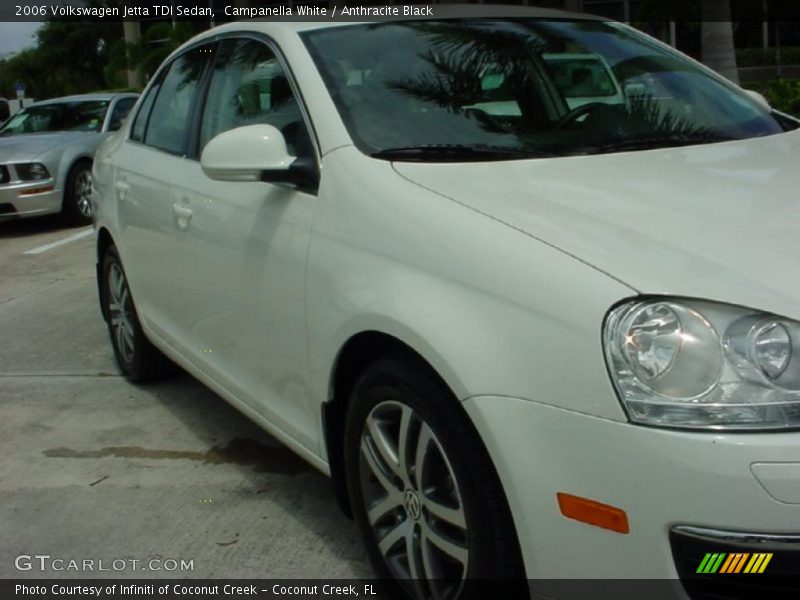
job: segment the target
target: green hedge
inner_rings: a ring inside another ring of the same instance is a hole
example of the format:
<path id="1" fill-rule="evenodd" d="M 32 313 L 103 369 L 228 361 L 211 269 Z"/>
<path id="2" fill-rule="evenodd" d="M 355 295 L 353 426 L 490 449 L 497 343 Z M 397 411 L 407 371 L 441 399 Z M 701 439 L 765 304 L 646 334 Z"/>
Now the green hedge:
<path id="1" fill-rule="evenodd" d="M 800 117 L 800 80 L 778 80 L 768 82 L 747 84 L 746 87 L 759 92 L 764 95 L 773 107 L 778 110 L 795 116 Z"/>
<path id="2" fill-rule="evenodd" d="M 739 68 L 769 66 L 773 66 L 778 64 L 778 50 L 775 48 L 764 49 L 760 48 L 737 49 L 736 55 Z M 783 65 L 796 65 L 800 64 L 800 47 L 785 47 L 780 49 L 780 63 Z"/>

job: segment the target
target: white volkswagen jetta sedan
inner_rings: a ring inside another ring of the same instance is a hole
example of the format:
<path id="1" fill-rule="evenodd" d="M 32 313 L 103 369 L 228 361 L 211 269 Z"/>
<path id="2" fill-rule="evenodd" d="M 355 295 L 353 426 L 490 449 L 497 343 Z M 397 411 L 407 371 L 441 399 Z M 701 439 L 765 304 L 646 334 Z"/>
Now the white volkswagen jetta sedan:
<path id="1" fill-rule="evenodd" d="M 800 547 L 800 252 L 798 232 L 800 131 L 797 122 L 665 45 L 620 24 L 536 10 L 520 10 L 512 16 L 354 24 L 235 22 L 199 35 L 172 55 L 152 79 L 127 125 L 98 151 L 94 172 L 98 273 L 102 309 L 120 368 L 134 382 L 156 378 L 168 356 L 333 479 L 343 509 L 355 517 L 376 571 L 418 597 L 469 597 L 471 580 L 608 578 L 681 579 L 686 593 L 698 599 L 710 583 L 733 597 L 741 583 L 768 586 L 798 572 Z M 594 71 L 576 68 L 576 80 L 553 77 L 549 65 L 558 54 L 599 57 L 626 92 L 619 102 L 573 102 Z"/>

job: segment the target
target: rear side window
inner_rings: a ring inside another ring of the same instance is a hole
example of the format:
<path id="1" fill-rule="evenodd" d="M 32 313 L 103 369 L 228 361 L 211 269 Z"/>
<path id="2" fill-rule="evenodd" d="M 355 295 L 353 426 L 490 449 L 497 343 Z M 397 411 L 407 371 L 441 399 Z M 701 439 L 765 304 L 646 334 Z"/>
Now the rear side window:
<path id="1" fill-rule="evenodd" d="M 175 60 L 171 65 L 161 84 L 152 107 L 143 140 L 145 144 L 175 154 L 184 154 L 191 126 L 191 118 L 195 105 L 200 82 L 210 55 L 209 47 L 205 46 L 190 50 Z"/>

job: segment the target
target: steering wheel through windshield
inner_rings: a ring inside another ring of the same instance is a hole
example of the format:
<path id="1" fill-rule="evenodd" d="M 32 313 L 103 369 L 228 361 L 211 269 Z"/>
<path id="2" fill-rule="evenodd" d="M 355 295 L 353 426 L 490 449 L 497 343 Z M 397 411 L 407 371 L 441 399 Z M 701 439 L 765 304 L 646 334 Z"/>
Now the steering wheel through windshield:
<path id="1" fill-rule="evenodd" d="M 553 128 L 556 130 L 561 130 L 575 122 L 580 118 L 589 114 L 599 108 L 603 108 L 608 106 L 607 104 L 600 102 L 593 102 L 576 107 L 571 110 L 558 120 Z"/>

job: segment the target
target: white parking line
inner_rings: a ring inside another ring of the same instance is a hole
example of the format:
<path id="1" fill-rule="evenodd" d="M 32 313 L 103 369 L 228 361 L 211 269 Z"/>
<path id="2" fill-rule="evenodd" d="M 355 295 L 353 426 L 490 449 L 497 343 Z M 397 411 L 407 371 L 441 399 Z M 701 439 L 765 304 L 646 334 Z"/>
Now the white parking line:
<path id="1" fill-rule="evenodd" d="M 24 252 L 23 255 L 35 255 L 40 254 L 61 246 L 87 237 L 93 234 L 93 227 L 89 227 L 89 228 L 57 241 L 47 244 L 38 247 Z"/>

